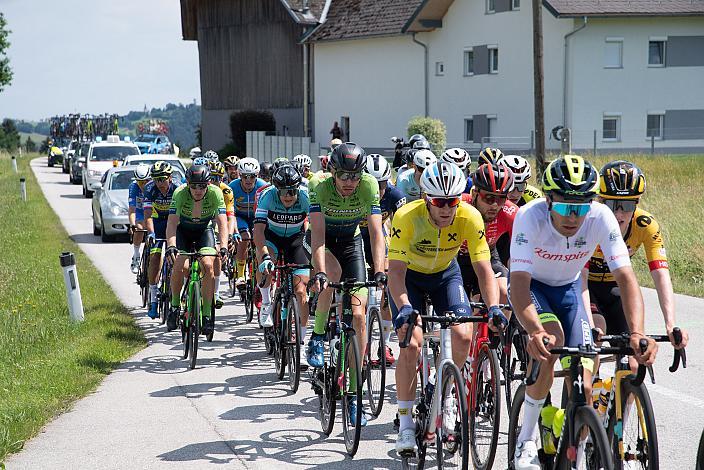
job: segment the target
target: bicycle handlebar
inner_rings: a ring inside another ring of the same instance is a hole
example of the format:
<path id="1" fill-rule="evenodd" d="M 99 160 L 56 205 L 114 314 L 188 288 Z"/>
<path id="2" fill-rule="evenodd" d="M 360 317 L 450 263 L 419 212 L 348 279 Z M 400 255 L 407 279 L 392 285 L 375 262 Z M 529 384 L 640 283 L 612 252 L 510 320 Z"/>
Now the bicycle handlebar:
<path id="1" fill-rule="evenodd" d="M 274 266 L 273 271 L 284 270 L 311 269 L 312 269 L 312 265 L 308 264 L 304 264 L 288 263 L 290 264 L 276 265 Z M 270 276 L 271 275 L 265 274 L 262 277 L 262 281 L 257 285 L 261 288 L 263 288 L 267 281 Z"/>
<path id="2" fill-rule="evenodd" d="M 681 349 L 675 349 L 672 365 L 669 367 L 669 371 L 673 373 L 678 370 L 681 362 L 683 368 L 687 368 L 686 364 L 687 360 L 685 347 Z M 630 335 L 626 333 L 613 335 L 602 335 L 600 340 L 612 343 L 622 344 L 630 342 Z M 675 327 L 672 332 L 675 344 L 679 345 L 682 341 L 682 333 L 680 327 Z M 652 339 L 657 342 L 661 342 L 668 343 L 670 340 L 668 335 L 646 335 L 647 337 Z"/>
<path id="3" fill-rule="evenodd" d="M 484 316 L 478 316 L 474 315 L 470 316 L 456 316 L 453 311 L 444 312 L 444 314 L 439 316 L 433 315 L 420 315 L 417 310 L 413 310 L 409 318 L 408 327 L 405 335 L 402 341 L 399 342 L 399 347 L 403 348 L 407 347 L 409 342 L 418 317 L 430 323 L 439 323 L 446 327 L 454 324 L 471 323 L 488 323 L 489 321 L 488 317 Z M 501 323 L 500 319 L 494 317 L 493 324 L 498 327 Z M 470 303 L 474 305 L 478 303 Z"/>

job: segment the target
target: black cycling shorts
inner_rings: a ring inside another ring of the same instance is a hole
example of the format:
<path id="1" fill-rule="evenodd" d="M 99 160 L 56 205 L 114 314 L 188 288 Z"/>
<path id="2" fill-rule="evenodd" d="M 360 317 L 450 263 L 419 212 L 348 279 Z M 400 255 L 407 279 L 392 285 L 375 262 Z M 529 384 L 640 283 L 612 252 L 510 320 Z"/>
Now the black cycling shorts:
<path id="1" fill-rule="evenodd" d="M 215 237 L 212 227 L 208 227 L 200 230 L 192 230 L 184 228 L 178 224 L 176 234 L 176 246 L 180 252 L 199 252 L 205 254 L 215 254 Z"/>
<path id="2" fill-rule="evenodd" d="M 355 279 L 358 282 L 366 282 L 367 278 L 367 274 L 363 241 L 361 233 L 351 238 L 337 238 L 326 234 L 325 245 L 326 249 L 336 258 L 342 269 L 341 280 Z M 306 232 L 306 244 L 311 247 L 311 231 Z"/>
<path id="3" fill-rule="evenodd" d="M 282 237 L 276 234 L 267 228 L 264 232 L 267 246 L 272 253 L 272 258 L 276 260 L 280 253 L 283 252 L 284 258 L 284 263 L 289 264 L 309 264 L 311 259 L 310 250 L 304 244 L 304 235 L 303 233 L 290 237 Z M 300 275 L 308 275 L 308 270 L 296 270 L 293 274 Z"/>
<path id="4" fill-rule="evenodd" d="M 630 332 L 623 308 L 617 284 L 608 282 L 599 282 L 589 281 L 588 285 L 591 302 L 597 305 L 598 310 L 602 314 L 606 321 L 607 329 L 607 334 L 629 333 Z"/>

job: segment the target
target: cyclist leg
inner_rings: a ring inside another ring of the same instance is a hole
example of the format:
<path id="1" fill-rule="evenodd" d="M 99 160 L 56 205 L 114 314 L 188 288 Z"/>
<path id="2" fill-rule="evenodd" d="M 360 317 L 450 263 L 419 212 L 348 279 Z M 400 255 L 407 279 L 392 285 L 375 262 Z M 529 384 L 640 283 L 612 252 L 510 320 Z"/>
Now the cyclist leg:
<path id="1" fill-rule="evenodd" d="M 202 273 L 202 294 L 203 315 L 209 318 L 211 314 L 211 308 L 213 304 L 215 288 L 214 267 L 215 257 L 211 256 L 202 257 L 200 262 Z M 216 254 L 214 233 L 211 227 L 203 231 L 196 242 L 196 250 L 202 254 Z"/>
<path id="2" fill-rule="evenodd" d="M 388 365 L 391 365 L 396 361 L 389 345 L 390 337 L 393 330 L 393 325 L 392 316 L 387 302 L 385 296 L 385 289 L 381 289 L 381 295 L 379 309 L 381 320 L 381 328 L 384 339 L 384 344 L 386 345 L 385 358 Z M 369 269 L 368 273 L 372 273 L 374 265 L 372 253 L 371 241 L 369 233 L 367 230 L 363 230 L 362 235 L 364 246 L 364 251 L 366 263 Z M 388 258 L 385 261 L 385 270 L 388 270 Z M 388 253 L 388 243 L 387 245 L 387 255 Z"/>
<path id="3" fill-rule="evenodd" d="M 351 243 L 346 244 L 340 256 L 337 258 L 342 267 L 342 279 L 355 279 L 359 282 L 366 282 L 367 278 L 367 271 L 364 253 L 363 243 L 361 234 L 353 238 Z M 353 327 L 355 330 L 360 353 L 364 356 L 367 341 L 366 336 L 366 308 L 368 293 L 367 288 L 363 288 L 353 292 L 352 302 L 353 322 Z"/>
<path id="4" fill-rule="evenodd" d="M 326 326 L 328 321 L 330 308 L 332 301 L 333 289 L 327 288 L 319 293 L 316 306 L 314 328 L 307 350 L 307 361 L 311 367 L 318 368 L 323 367 L 323 344 Z M 339 281 L 342 271 L 339 262 L 330 249 L 326 249 L 325 254 L 325 259 L 326 273 L 329 280 L 335 282 Z"/>
<path id="5" fill-rule="evenodd" d="M 310 269 L 298 269 L 293 272 L 294 278 L 294 292 L 298 302 L 300 317 L 300 322 L 301 330 L 300 335 L 302 339 L 306 337 L 309 316 L 307 286 L 310 276 Z M 304 236 L 301 232 L 299 236 L 293 237 L 285 251 L 287 263 L 302 264 L 309 264 L 311 259 L 310 254 L 304 247 Z"/>
<path id="6" fill-rule="evenodd" d="M 239 285 L 244 281 L 244 271 L 246 262 L 247 250 L 247 242 L 241 241 L 237 243 L 236 266 L 236 274 L 235 276 Z M 244 239 L 244 236 L 248 234 L 250 226 L 245 218 L 238 216 L 236 218 L 237 230 L 241 238 Z"/>
<path id="7" fill-rule="evenodd" d="M 162 254 L 162 247 L 165 242 L 158 242 L 150 251 L 150 258 L 149 262 L 148 275 L 150 294 L 150 308 L 148 314 L 151 318 L 156 318 L 158 315 L 157 308 L 159 275 L 161 270 Z M 164 233 L 157 233 L 160 231 L 155 226 L 156 237 L 160 239 L 165 238 L 165 227 L 164 229 Z"/>

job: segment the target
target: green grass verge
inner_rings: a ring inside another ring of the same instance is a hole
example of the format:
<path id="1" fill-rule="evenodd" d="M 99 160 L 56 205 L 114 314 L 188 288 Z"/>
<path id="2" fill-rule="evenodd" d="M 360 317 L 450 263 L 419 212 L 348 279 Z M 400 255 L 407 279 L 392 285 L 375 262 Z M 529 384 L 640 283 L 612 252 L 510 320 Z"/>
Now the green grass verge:
<path id="1" fill-rule="evenodd" d="M 19 159 L 20 174 L 26 177 L 30 199 L 25 203 L 20 200 L 18 176 L 12 173 L 9 157 L 0 157 L 0 205 L 2 212 L 0 279 L 0 420 L 0 463 L 11 453 L 20 450 L 25 440 L 36 434 L 48 420 L 71 407 L 72 403 L 95 389 L 105 375 L 146 344 L 143 334 L 97 270 L 85 255 L 67 235 L 56 216 L 44 198 L 29 166 L 29 158 Z M 57 257 L 63 251 L 75 252 L 86 319 L 83 324 L 73 324 L 69 320 L 63 277 Z"/>

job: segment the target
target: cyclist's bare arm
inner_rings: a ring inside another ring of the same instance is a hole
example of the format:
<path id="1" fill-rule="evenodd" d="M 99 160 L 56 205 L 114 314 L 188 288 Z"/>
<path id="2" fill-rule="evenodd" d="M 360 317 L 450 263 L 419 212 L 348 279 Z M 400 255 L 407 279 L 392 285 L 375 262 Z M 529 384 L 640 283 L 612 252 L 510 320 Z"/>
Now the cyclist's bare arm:
<path id="1" fill-rule="evenodd" d="M 652 339 L 648 339 L 648 348 L 645 353 L 641 353 L 638 344 L 640 339 L 644 338 L 644 305 L 641 291 L 634 272 L 630 265 L 621 267 L 613 271 L 612 273 L 620 291 L 622 304 L 627 323 L 631 332 L 631 345 L 635 352 L 636 360 L 641 364 L 650 365 L 654 362 L 657 352 L 658 347 L 656 342 Z"/>
<path id="2" fill-rule="evenodd" d="M 316 272 L 326 272 L 325 259 L 325 221 L 324 214 L 320 212 L 314 212 L 310 214 L 311 230 L 311 248 L 313 265 Z M 314 289 L 318 289 L 318 286 L 314 285 Z"/>
<path id="3" fill-rule="evenodd" d="M 651 275 L 653 279 L 657 293 L 660 306 L 665 321 L 666 329 L 672 345 L 677 349 L 686 347 L 688 340 L 688 333 L 682 329 L 682 341 L 678 344 L 676 344 L 672 335 L 672 330 L 676 325 L 673 289 L 669 269 L 661 268 L 651 271 Z"/>
<path id="4" fill-rule="evenodd" d="M 587 314 L 590 324 L 591 328 L 595 328 L 594 320 L 590 306 L 591 305 L 591 301 L 588 288 L 588 275 L 589 269 L 586 267 L 582 269 L 580 274 L 581 278 L 581 284 L 582 292 L 581 292 L 583 304 L 586 310 Z"/>
<path id="5" fill-rule="evenodd" d="M 481 294 L 487 306 L 499 305 L 499 293 L 498 284 L 494 275 L 493 269 L 489 260 L 484 261 L 480 261 L 472 262 L 473 268 L 476 274 Z"/>
<path id="6" fill-rule="evenodd" d="M 236 217 L 234 216 L 227 216 L 227 218 L 228 234 L 232 234 L 236 233 L 236 228 L 237 230 L 236 223 Z"/>
<path id="7" fill-rule="evenodd" d="M 154 226 L 153 219 L 151 218 L 153 210 L 150 208 L 145 208 L 144 211 L 144 215 L 146 228 L 149 234 L 150 233 L 154 233 L 155 231 Z"/>
<path id="8" fill-rule="evenodd" d="M 176 233 L 180 220 L 179 216 L 176 214 L 169 214 L 167 222 L 166 234 L 167 242 L 167 247 L 176 246 Z"/>
<path id="9" fill-rule="evenodd" d="M 384 272 L 386 253 L 386 249 L 382 226 L 382 218 L 381 214 L 370 214 L 367 218 L 371 244 L 374 266 L 374 272 Z"/>
<path id="10" fill-rule="evenodd" d="M 255 223 L 254 225 L 253 236 L 257 254 L 257 257 L 260 263 L 265 255 L 269 255 L 268 246 L 267 248 L 266 243 L 265 234 L 266 224 L 262 223 Z"/>
<path id="11" fill-rule="evenodd" d="M 215 219 L 215 221 L 218 227 L 218 236 L 220 243 L 220 247 L 228 247 L 228 231 L 227 216 L 224 214 L 218 214 Z"/>

